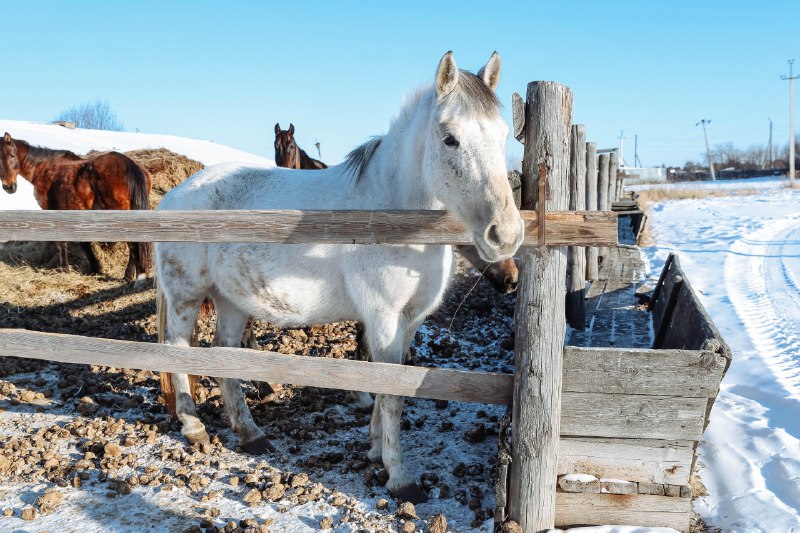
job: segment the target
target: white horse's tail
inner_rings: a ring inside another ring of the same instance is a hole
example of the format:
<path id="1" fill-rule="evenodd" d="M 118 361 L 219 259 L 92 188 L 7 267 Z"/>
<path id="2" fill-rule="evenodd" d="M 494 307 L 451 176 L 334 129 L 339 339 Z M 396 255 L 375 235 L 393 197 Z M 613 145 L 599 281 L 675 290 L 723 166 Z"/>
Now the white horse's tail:
<path id="1" fill-rule="evenodd" d="M 156 290 L 156 319 L 157 337 L 158 343 L 162 344 L 166 342 L 167 325 L 166 312 L 166 302 L 164 294 L 160 287 L 156 278 L 154 283 Z M 167 408 L 168 416 L 172 417 L 176 416 L 176 403 L 175 392 L 172 381 L 172 374 L 167 372 L 160 372 L 160 383 L 162 395 Z M 195 399 L 198 379 L 198 376 L 193 375 L 189 375 L 190 390 L 193 399 Z M 196 327 L 189 345 L 197 346 Z"/>

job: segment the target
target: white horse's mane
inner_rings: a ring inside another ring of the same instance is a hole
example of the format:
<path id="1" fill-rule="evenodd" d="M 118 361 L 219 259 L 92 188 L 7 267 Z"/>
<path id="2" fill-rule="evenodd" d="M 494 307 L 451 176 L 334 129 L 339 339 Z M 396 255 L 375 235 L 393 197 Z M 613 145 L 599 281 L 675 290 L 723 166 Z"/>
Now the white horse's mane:
<path id="1" fill-rule="evenodd" d="M 385 137 L 403 130 L 406 124 L 417 110 L 425 98 L 435 99 L 435 90 L 432 84 L 425 84 L 406 94 L 396 117 L 390 122 L 389 133 L 372 137 L 349 152 L 345 158 L 344 164 L 353 175 L 358 183 L 361 179 L 367 165 Z M 476 117 L 487 115 L 491 116 L 499 113 L 501 105 L 494 92 L 490 90 L 480 78 L 470 72 L 461 70 L 459 74 L 459 81 L 454 91 L 444 97 L 443 103 L 448 104 L 454 101 L 460 106 L 460 112 Z"/>

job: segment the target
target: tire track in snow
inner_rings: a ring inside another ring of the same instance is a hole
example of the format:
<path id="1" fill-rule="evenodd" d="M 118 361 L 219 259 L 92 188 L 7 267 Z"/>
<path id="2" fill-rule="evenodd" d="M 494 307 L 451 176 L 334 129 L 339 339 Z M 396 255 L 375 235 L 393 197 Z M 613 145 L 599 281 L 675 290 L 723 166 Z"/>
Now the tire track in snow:
<path id="1" fill-rule="evenodd" d="M 767 223 L 765 227 L 738 240 L 731 246 L 731 253 L 725 261 L 725 283 L 732 302 L 759 354 L 774 374 L 777 381 L 793 396 L 800 396 L 800 217 L 791 217 L 787 219 Z"/>

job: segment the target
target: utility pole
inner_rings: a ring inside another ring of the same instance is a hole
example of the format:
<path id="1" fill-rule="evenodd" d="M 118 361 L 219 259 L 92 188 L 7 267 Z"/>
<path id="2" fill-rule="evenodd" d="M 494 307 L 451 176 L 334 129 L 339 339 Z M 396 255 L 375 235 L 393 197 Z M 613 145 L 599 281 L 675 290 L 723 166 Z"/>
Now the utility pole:
<path id="1" fill-rule="evenodd" d="M 772 163 L 773 159 L 772 152 L 772 134 L 773 126 L 771 118 L 769 118 L 769 139 L 767 151 L 767 158 L 765 162 L 765 166 L 764 168 L 768 169 L 772 169 Z"/>
<path id="2" fill-rule="evenodd" d="M 715 173 L 713 164 L 711 156 L 710 147 L 708 141 L 706 126 L 712 120 L 702 119 L 695 126 L 702 124 L 703 128 L 704 135 L 706 147 L 708 164 L 711 180 L 715 180 Z"/>
<path id="3" fill-rule="evenodd" d="M 790 137 L 789 144 L 790 148 L 789 173 L 789 183 L 791 187 L 794 187 L 795 181 L 795 141 L 793 101 L 793 80 L 798 78 L 798 76 L 792 76 L 792 70 L 794 59 L 789 59 L 789 77 L 781 76 L 781 79 L 785 80 L 789 80 L 790 86 Z"/>
<path id="4" fill-rule="evenodd" d="M 635 153 L 634 166 L 639 168 L 642 167 L 641 161 L 640 160 L 638 156 L 638 134 L 635 134 L 634 139 L 635 145 L 634 143 Z"/>
<path id="5" fill-rule="evenodd" d="M 624 165 L 623 152 L 624 132 L 622 129 L 620 132 L 620 136 L 618 137 L 619 141 L 619 151 L 618 149 L 619 157 L 619 161 L 620 165 Z"/>

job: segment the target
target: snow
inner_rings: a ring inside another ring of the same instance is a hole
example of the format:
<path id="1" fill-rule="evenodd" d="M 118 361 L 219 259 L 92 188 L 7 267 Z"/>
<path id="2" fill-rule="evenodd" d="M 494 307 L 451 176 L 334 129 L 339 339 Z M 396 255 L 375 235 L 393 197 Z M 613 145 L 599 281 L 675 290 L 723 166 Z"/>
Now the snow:
<path id="1" fill-rule="evenodd" d="M 664 202 L 653 206 L 650 229 L 656 244 L 645 250 L 656 278 L 669 252 L 679 253 L 681 264 L 710 316 L 733 351 L 733 360 L 711 414 L 710 423 L 698 450 L 699 475 L 709 494 L 695 501 L 695 509 L 707 524 L 729 531 L 800 531 L 800 324 L 800 190 L 783 187 L 781 180 L 768 179 L 705 183 L 701 187 L 757 189 L 756 193 Z"/>
<path id="2" fill-rule="evenodd" d="M 246 152 L 214 143 L 210 141 L 190 139 L 168 135 L 150 134 L 83 129 L 69 129 L 58 125 L 7 120 L 0 120 L 0 133 L 7 132 L 14 138 L 25 140 L 31 144 L 53 149 L 66 149 L 81 155 L 92 150 L 122 152 L 146 148 L 165 148 L 200 162 L 206 166 L 223 162 L 234 161 L 244 162 L 250 165 L 271 167 L 275 165 L 274 161 Z M 14 195 L 0 194 L 0 210 L 23 209 L 40 209 L 33 196 L 33 188 L 27 180 L 18 177 L 18 189 Z"/>

